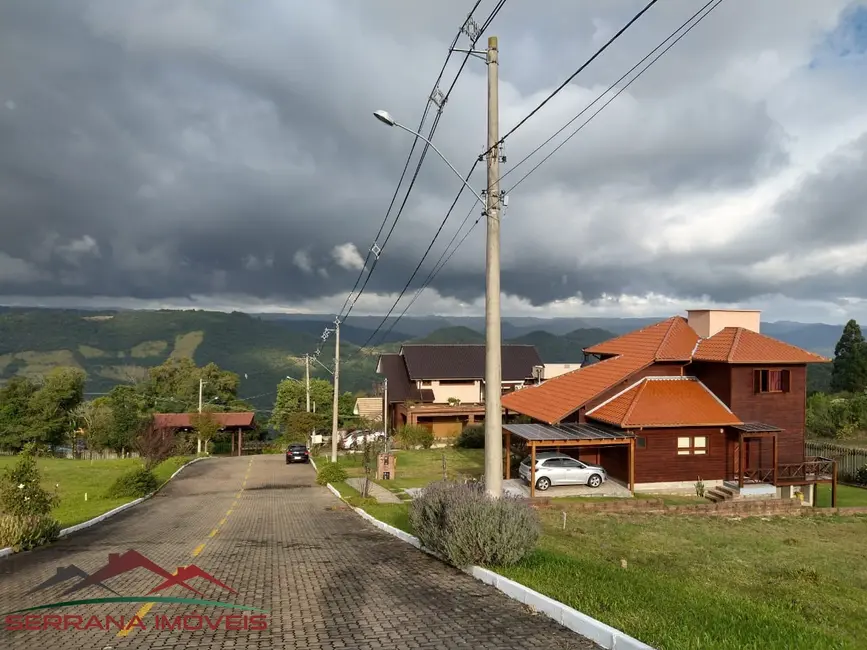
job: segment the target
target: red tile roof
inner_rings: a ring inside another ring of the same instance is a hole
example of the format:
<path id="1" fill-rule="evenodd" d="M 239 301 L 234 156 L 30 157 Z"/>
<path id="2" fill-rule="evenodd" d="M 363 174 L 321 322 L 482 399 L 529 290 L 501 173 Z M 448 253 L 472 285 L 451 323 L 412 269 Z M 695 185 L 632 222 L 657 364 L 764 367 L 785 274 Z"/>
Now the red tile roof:
<path id="1" fill-rule="evenodd" d="M 626 429 L 644 427 L 721 426 L 742 424 L 741 420 L 702 383 L 693 377 L 650 377 L 643 379 L 611 399 L 587 413 L 587 417 Z"/>
<path id="2" fill-rule="evenodd" d="M 503 396 L 502 401 L 503 407 L 550 424 L 558 422 L 604 391 L 613 387 L 639 370 L 651 364 L 654 360 L 638 356 L 617 356 L 550 379 L 538 386 L 518 390 Z"/>
<path id="3" fill-rule="evenodd" d="M 727 328 L 707 339 L 702 340 L 683 317 L 677 316 L 584 349 L 585 353 L 610 357 L 600 362 L 554 378 L 540 385 L 511 393 L 503 397 L 504 408 L 550 424 L 557 423 L 596 397 L 656 362 L 671 362 L 708 361 L 728 363 L 785 364 L 799 364 L 828 361 L 820 356 L 760 334 L 740 328 Z"/>
<path id="4" fill-rule="evenodd" d="M 700 342 L 693 355 L 695 361 L 723 362 L 733 364 L 798 364 L 827 362 L 830 360 L 821 356 L 761 334 L 742 328 L 729 327 Z"/>
<path id="5" fill-rule="evenodd" d="M 211 413 L 223 428 L 248 428 L 254 425 L 255 412 L 232 412 L 230 413 Z M 177 429 L 186 428 L 193 428 L 192 419 L 193 414 L 185 413 L 166 413 L 164 414 L 154 414 L 153 419 L 155 426 L 159 428 Z"/>
<path id="6" fill-rule="evenodd" d="M 689 361 L 699 337 L 683 317 L 677 316 L 592 346 L 583 350 L 589 354 L 638 356 L 658 361 Z"/>

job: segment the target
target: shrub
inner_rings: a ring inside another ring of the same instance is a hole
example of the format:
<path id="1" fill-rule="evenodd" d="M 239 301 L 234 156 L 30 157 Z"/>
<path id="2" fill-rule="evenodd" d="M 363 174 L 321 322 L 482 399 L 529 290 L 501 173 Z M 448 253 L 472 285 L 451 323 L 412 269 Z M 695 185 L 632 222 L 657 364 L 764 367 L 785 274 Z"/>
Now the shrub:
<path id="1" fill-rule="evenodd" d="M 854 478 L 854 482 L 858 485 L 863 485 L 867 486 L 867 464 L 858 469 L 855 474 Z"/>
<path id="2" fill-rule="evenodd" d="M 319 485 L 325 485 L 329 483 L 341 482 L 347 480 L 347 474 L 344 468 L 337 463 L 328 462 L 320 465 L 316 480 Z"/>
<path id="3" fill-rule="evenodd" d="M 456 442 L 456 446 L 460 448 L 471 449 L 483 449 L 485 442 L 485 431 L 484 426 L 478 425 L 472 425 L 463 429 Z"/>
<path id="4" fill-rule="evenodd" d="M 456 566 L 461 567 L 472 565 L 506 566 L 518 562 L 534 548 L 540 535 L 540 526 L 535 511 L 523 500 L 507 496 L 494 500 L 485 493 L 482 483 L 465 484 L 442 481 L 430 485 L 412 503 L 409 515 L 413 529 L 424 546 L 437 553 Z"/>
<path id="5" fill-rule="evenodd" d="M 6 514 L 0 516 L 0 548 L 11 547 L 16 551 L 29 550 L 33 548 L 56 540 L 60 531 L 60 525 L 58 521 L 47 515 L 31 515 L 19 516 Z"/>
<path id="6" fill-rule="evenodd" d="M 9 515 L 25 517 L 30 516 L 43 516 L 49 513 L 57 501 L 57 496 L 42 488 L 40 472 L 37 467 L 34 455 L 35 450 L 33 446 L 27 445 L 19 455 L 14 465 L 6 469 L 0 481 L 0 512 Z"/>
<path id="7" fill-rule="evenodd" d="M 108 490 L 107 495 L 110 498 L 141 498 L 155 491 L 158 487 L 158 480 L 151 470 L 144 467 L 140 467 L 129 471 L 118 477 Z"/>
<path id="8" fill-rule="evenodd" d="M 411 449 L 419 447 L 426 449 L 430 449 L 435 440 L 433 432 L 425 427 L 417 425 L 404 425 L 398 429 L 395 438 L 402 448 L 407 449 Z"/>

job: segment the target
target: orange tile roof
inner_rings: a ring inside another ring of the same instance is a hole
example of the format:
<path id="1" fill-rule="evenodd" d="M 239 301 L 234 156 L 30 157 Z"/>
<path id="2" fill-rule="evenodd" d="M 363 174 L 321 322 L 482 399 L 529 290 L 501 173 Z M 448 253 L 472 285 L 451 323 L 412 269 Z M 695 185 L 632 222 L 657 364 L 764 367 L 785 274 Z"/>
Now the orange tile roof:
<path id="1" fill-rule="evenodd" d="M 690 327 L 686 319 L 679 315 L 671 318 L 584 349 L 588 354 L 619 355 L 635 355 L 657 361 L 689 361 L 699 338 L 695 331 Z"/>
<path id="2" fill-rule="evenodd" d="M 733 364 L 799 364 L 828 362 L 829 359 L 764 335 L 742 328 L 728 327 L 708 338 L 701 340 L 693 355 L 695 361 L 723 362 Z"/>
<path id="3" fill-rule="evenodd" d="M 550 379 L 538 386 L 527 388 L 503 395 L 502 404 L 504 408 L 526 415 L 540 421 L 553 424 L 558 422 L 604 391 L 611 388 L 630 376 L 653 362 L 652 358 L 637 356 L 617 356 Z"/>
<path id="4" fill-rule="evenodd" d="M 587 417 L 623 428 L 654 427 L 714 426 L 736 425 L 744 423 L 699 381 L 692 377 L 651 377 L 643 379 L 613 398 L 587 413 Z"/>

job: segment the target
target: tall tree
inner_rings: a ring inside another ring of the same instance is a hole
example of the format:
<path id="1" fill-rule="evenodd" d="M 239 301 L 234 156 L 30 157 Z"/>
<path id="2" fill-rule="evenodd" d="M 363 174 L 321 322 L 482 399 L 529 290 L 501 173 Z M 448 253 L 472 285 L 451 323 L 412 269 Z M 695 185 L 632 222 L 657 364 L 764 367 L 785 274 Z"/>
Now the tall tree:
<path id="1" fill-rule="evenodd" d="M 857 322 L 853 319 L 848 321 L 835 348 L 835 357 L 833 362 L 831 380 L 831 392 L 863 392 L 867 387 L 867 345 Z"/>
<path id="2" fill-rule="evenodd" d="M 33 419 L 31 411 L 31 400 L 38 387 L 33 381 L 26 377 L 17 376 L 12 378 L 0 390 L 0 447 L 16 451 L 21 450 L 29 438 Z"/>
<path id="3" fill-rule="evenodd" d="M 138 393 L 134 387 L 126 385 L 118 385 L 111 390 L 106 401 L 112 412 L 111 426 L 107 431 L 103 431 L 104 436 L 98 442 L 99 446 L 121 453 L 131 449 L 136 438 L 146 422 L 144 398 Z"/>
<path id="4" fill-rule="evenodd" d="M 50 371 L 44 378 L 41 385 L 32 396 L 30 402 L 30 409 L 33 419 L 30 440 L 42 444 L 57 445 L 62 443 L 69 433 L 73 425 L 73 411 L 83 400 L 84 387 L 86 380 L 86 373 L 79 368 L 67 367 L 59 367 Z"/>
<path id="5" fill-rule="evenodd" d="M 212 362 L 199 369 L 190 358 L 170 358 L 164 363 L 149 370 L 149 376 L 142 388 L 142 393 L 146 398 L 150 408 L 159 412 L 194 412 L 198 410 L 200 379 L 203 383 L 203 401 L 218 410 L 233 410 L 238 404 L 238 396 L 239 378 L 237 374 L 223 370 Z"/>
<path id="6" fill-rule="evenodd" d="M 278 386 L 277 395 L 270 423 L 273 428 L 286 432 L 290 414 L 306 411 L 306 386 L 302 381 L 288 379 L 281 382 Z M 311 411 L 315 402 L 316 414 L 329 417 L 332 411 L 333 385 L 324 379 L 310 379 Z"/>

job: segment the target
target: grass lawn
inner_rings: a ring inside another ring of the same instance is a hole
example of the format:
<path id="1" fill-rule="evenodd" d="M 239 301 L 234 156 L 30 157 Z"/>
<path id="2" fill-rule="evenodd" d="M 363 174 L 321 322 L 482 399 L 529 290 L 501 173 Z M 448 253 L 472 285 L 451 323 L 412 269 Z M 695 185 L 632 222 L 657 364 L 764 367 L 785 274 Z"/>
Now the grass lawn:
<path id="1" fill-rule="evenodd" d="M 537 551 L 516 566 L 496 569 L 502 574 L 622 630 L 660 650 L 765 650 L 769 648 L 861 648 L 867 633 L 867 589 L 867 567 L 863 560 L 864 540 L 867 536 L 867 517 L 725 518 L 666 516 L 574 514 L 563 531 L 560 511 L 541 511 L 544 533 Z M 411 533 L 407 504 L 383 505 L 360 499 L 356 491 L 340 489 L 348 501 L 381 520 Z"/>
<path id="2" fill-rule="evenodd" d="M 449 479 L 456 479 L 462 476 L 481 476 L 484 468 L 484 450 L 449 448 L 423 450 L 395 450 L 396 462 L 396 479 L 378 482 L 384 487 L 393 490 L 424 486 L 443 478 L 443 458 L 445 458 L 446 473 Z M 362 454 L 341 454 L 339 461 L 350 477 L 364 475 Z"/>
<path id="3" fill-rule="evenodd" d="M 52 491 L 57 483 L 60 500 L 52 513 L 64 528 L 86 521 L 132 500 L 128 498 L 110 499 L 103 496 L 108 487 L 124 472 L 140 466 L 141 462 L 136 459 L 95 460 L 94 461 L 52 458 L 38 458 L 37 463 L 42 475 L 44 487 Z M 183 464 L 190 459 L 171 459 L 157 466 L 155 473 L 160 484 L 164 482 Z M 4 456 L 0 458 L 0 472 L 15 462 L 15 457 Z"/>
<path id="4" fill-rule="evenodd" d="M 867 506 L 867 488 L 863 488 L 838 484 L 837 488 L 838 490 L 838 507 L 846 507 Z M 817 507 L 831 507 L 831 486 L 827 484 L 820 484 L 818 492 Z"/>
<path id="5" fill-rule="evenodd" d="M 659 649 L 680 649 L 850 648 L 863 647 L 867 624 L 863 612 L 867 607 L 867 568 L 863 561 L 864 540 L 867 535 L 867 518 L 821 517 L 728 519 L 661 516 L 609 516 L 571 517 L 564 532 L 558 512 L 542 513 L 545 533 L 537 551 L 519 565 L 498 570 L 503 574 L 618 628 Z"/>

